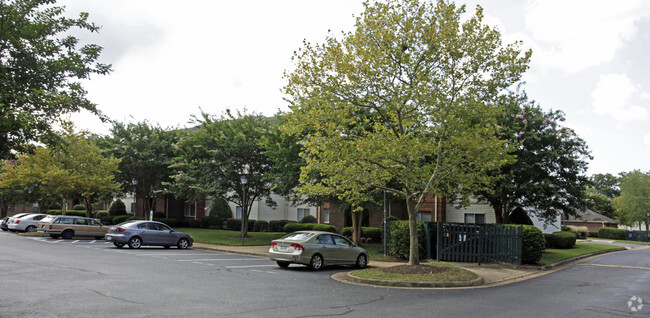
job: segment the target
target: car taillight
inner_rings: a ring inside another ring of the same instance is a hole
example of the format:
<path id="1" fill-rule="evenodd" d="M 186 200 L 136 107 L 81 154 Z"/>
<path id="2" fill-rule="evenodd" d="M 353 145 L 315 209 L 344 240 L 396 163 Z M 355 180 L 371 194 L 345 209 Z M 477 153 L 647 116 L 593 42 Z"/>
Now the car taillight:
<path id="1" fill-rule="evenodd" d="M 272 248 L 277 246 L 278 244 L 276 242 L 272 242 L 271 245 Z"/>
<path id="2" fill-rule="evenodd" d="M 126 230 L 124 228 L 118 227 L 116 230 L 116 232 L 123 232 Z"/>
<path id="3" fill-rule="evenodd" d="M 302 251 L 304 250 L 302 246 L 298 244 L 291 244 L 291 247 L 296 251 Z"/>
<path id="4" fill-rule="evenodd" d="M 52 229 L 52 225 L 49 225 L 49 229 Z"/>
<path id="5" fill-rule="evenodd" d="M 20 223 L 20 220 L 16 220 L 15 223 L 18 224 Z"/>

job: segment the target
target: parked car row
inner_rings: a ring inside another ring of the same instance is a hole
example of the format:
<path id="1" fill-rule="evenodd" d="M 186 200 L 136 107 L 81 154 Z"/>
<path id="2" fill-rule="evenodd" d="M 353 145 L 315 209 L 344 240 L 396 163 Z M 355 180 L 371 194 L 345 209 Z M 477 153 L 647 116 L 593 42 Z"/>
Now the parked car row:
<path id="1" fill-rule="evenodd" d="M 188 234 L 175 231 L 166 224 L 154 221 L 132 220 L 113 226 L 106 226 L 94 219 L 85 217 L 62 215 L 51 215 L 31 213 L 23 213 L 3 219 L 0 228 L 4 230 L 27 232 L 33 232 L 37 231 L 48 235 L 54 238 L 70 239 L 75 236 L 85 236 L 97 239 L 104 239 L 119 248 L 127 245 L 131 248 L 138 248 L 142 246 L 162 246 L 166 248 L 176 246 L 180 249 L 185 249 L 193 245 L 193 238 Z"/>

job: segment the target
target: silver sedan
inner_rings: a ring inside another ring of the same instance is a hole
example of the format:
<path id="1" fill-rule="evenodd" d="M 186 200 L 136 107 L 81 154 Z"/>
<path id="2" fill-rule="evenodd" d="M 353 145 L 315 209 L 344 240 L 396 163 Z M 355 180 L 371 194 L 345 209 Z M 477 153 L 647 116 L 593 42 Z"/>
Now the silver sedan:
<path id="1" fill-rule="evenodd" d="M 291 263 L 307 265 L 314 270 L 318 270 L 327 265 L 355 265 L 360 268 L 366 267 L 368 263 L 368 254 L 366 250 L 358 246 L 342 236 L 334 233 L 315 231 L 297 231 L 289 234 L 279 239 L 272 241 L 269 251 L 269 258 L 277 263 L 280 267 L 287 268 Z"/>
<path id="2" fill-rule="evenodd" d="M 142 246 L 161 246 L 168 248 L 172 246 L 176 246 L 180 249 L 185 249 L 193 245 L 193 238 L 188 234 L 175 231 L 170 227 L 164 223 L 153 221 L 143 221 L 127 221 L 110 228 L 108 232 L 105 236 L 105 241 L 113 243 L 116 247 L 121 248 L 127 244 L 130 248 L 139 248 Z"/>

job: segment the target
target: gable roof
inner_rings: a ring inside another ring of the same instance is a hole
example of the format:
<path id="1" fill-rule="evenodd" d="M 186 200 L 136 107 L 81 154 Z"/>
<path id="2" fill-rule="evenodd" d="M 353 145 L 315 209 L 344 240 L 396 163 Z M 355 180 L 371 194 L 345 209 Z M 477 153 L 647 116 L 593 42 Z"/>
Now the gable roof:
<path id="1" fill-rule="evenodd" d="M 568 216 L 567 221 L 579 221 L 586 222 L 605 223 L 618 224 L 618 221 L 615 220 L 603 215 L 591 210 L 576 210 L 576 216 L 570 215 Z"/>

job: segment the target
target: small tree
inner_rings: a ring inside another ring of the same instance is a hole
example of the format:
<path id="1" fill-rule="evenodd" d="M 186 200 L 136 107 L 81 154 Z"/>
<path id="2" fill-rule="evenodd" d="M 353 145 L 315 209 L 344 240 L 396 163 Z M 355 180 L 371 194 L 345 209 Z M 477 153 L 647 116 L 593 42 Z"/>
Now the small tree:
<path id="1" fill-rule="evenodd" d="M 616 214 L 620 222 L 626 225 L 631 226 L 638 225 L 640 229 L 642 224 L 646 224 L 646 232 L 648 229 L 648 223 L 647 212 L 650 211 L 650 172 L 645 173 L 638 170 L 635 170 L 624 175 L 621 179 L 621 196 L 613 200 L 616 208 Z"/>
<path id="2" fill-rule="evenodd" d="M 111 216 L 115 216 L 126 215 L 127 213 L 126 207 L 123 201 L 119 199 L 117 199 L 110 205 L 109 210 L 109 215 Z"/>

